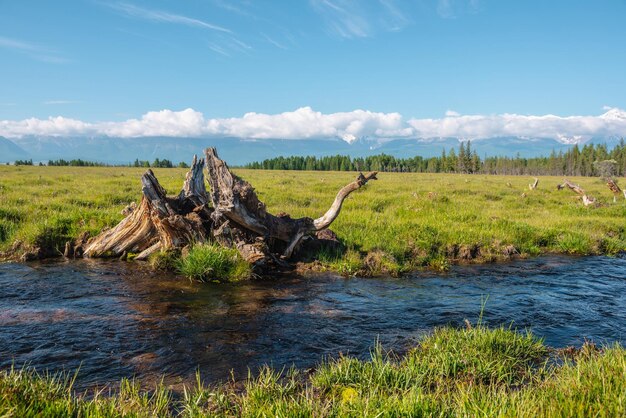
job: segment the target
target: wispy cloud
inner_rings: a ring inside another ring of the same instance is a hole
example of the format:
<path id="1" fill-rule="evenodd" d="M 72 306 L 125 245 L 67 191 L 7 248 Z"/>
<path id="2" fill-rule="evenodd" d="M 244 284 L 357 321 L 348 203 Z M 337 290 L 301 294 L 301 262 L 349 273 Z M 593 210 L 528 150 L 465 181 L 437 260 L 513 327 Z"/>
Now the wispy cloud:
<path id="1" fill-rule="evenodd" d="M 329 31 L 333 34 L 342 38 L 362 38 L 369 37 L 380 31 L 398 31 L 404 28 L 410 21 L 395 0 L 379 0 L 375 2 L 364 2 L 352 0 L 311 0 L 312 7 L 324 20 Z"/>
<path id="2" fill-rule="evenodd" d="M 447 19 L 452 19 L 456 18 L 461 15 L 467 13 L 475 13 L 479 10 L 480 6 L 480 0 L 437 0 L 437 12 L 440 17 Z"/>
<path id="3" fill-rule="evenodd" d="M 227 52 L 227 50 L 220 46 L 216 44 L 212 43 L 208 43 L 208 46 L 210 50 L 224 56 L 228 57 L 232 56 Z"/>
<path id="4" fill-rule="evenodd" d="M 347 0 L 310 0 L 315 11 L 322 16 L 331 32 L 343 38 L 361 38 L 371 36 L 372 30 L 369 21 L 361 9 L 359 3 Z"/>
<path id="5" fill-rule="evenodd" d="M 262 32 L 261 31 L 261 36 L 266 39 L 267 42 L 271 44 L 280 49 L 286 50 L 290 49 L 287 46 L 277 41 L 268 35 Z"/>
<path id="6" fill-rule="evenodd" d="M 250 2 L 231 0 L 211 0 L 212 4 L 220 8 L 239 15 L 250 17 L 255 17 L 248 9 Z"/>
<path id="7" fill-rule="evenodd" d="M 219 37 L 208 42 L 207 43 L 209 49 L 223 56 L 230 57 L 237 53 L 243 53 L 247 54 L 254 49 L 253 47 L 242 41 L 232 36 L 226 36 L 222 37 Z"/>
<path id="8" fill-rule="evenodd" d="M 121 13 L 126 16 L 155 22 L 177 24 L 205 29 L 232 34 L 232 31 L 221 26 L 198 19 L 186 16 L 163 11 L 143 8 L 129 3 L 114 3 L 105 5 Z"/>
<path id="9" fill-rule="evenodd" d="M 380 3 L 385 11 L 380 18 L 384 25 L 387 30 L 392 31 L 400 31 L 410 23 L 410 19 L 406 15 L 395 2 L 394 0 L 379 0 Z"/>
<path id="10" fill-rule="evenodd" d="M 240 49 L 240 50 L 245 52 L 246 51 L 254 49 L 251 46 L 240 40 L 236 38 L 232 37 L 231 36 L 230 40 L 234 45 L 235 47 Z"/>
<path id="11" fill-rule="evenodd" d="M 0 36 L 0 48 L 9 49 L 23 54 L 40 61 L 54 63 L 64 63 L 68 61 L 67 59 L 63 57 L 55 50 L 33 43 L 15 39 Z"/>
<path id="12" fill-rule="evenodd" d="M 0 120 L 0 136 L 19 137 L 26 135 L 58 136 L 69 135 L 101 135 L 123 137 L 168 136 L 175 137 L 228 137 L 266 139 L 272 138 L 295 139 L 339 137 L 348 142 L 361 137 L 385 139 L 392 138 L 407 138 L 422 139 L 452 137 L 463 139 L 482 139 L 506 136 L 533 138 L 553 138 L 565 143 L 582 142 L 594 136 L 624 135 L 626 131 L 626 111 L 618 108 L 607 108 L 604 114 L 594 116 L 521 115 L 515 114 L 481 115 L 463 115 L 449 110 L 442 118 L 426 119 L 406 119 L 399 113 L 384 113 L 361 110 L 326 114 L 315 111 L 309 107 L 303 107 L 292 111 L 278 114 L 248 113 L 241 117 L 227 118 L 207 118 L 200 112 L 190 109 L 180 111 L 164 110 L 146 113 L 140 119 L 130 119 L 120 122 L 107 122 L 91 123 L 59 116 L 46 119 Z"/>
<path id="13" fill-rule="evenodd" d="M 43 101 L 42 104 L 47 105 L 57 105 L 76 104 L 81 103 L 80 101 L 68 100 L 45 100 L 47 101 Z"/>
<path id="14" fill-rule="evenodd" d="M 35 51 L 40 48 L 33 44 L 18 40 L 2 37 L 0 37 L 0 47 L 15 49 L 23 51 Z"/>

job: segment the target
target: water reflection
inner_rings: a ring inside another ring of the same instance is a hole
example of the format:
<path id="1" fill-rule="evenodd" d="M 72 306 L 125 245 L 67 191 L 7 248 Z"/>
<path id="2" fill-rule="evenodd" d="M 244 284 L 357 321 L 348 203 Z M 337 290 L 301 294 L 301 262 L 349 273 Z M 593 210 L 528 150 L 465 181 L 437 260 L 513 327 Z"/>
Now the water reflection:
<path id="1" fill-rule="evenodd" d="M 165 375 L 170 381 L 191 380 L 198 367 L 208 381 L 228 379 L 231 368 L 238 377 L 266 362 L 278 367 L 293 364 L 303 368 L 313 366 L 324 356 L 348 353 L 365 358 L 377 338 L 387 347 L 403 351 L 420 335 L 439 325 L 462 325 L 465 318 L 475 321 L 480 313 L 482 299 L 489 296 L 484 312 L 485 322 L 494 325 L 510 323 L 519 328 L 529 327 L 553 346 L 580 344 L 587 338 L 599 342 L 626 341 L 626 258 L 589 257 L 584 258 L 544 257 L 507 264 L 456 267 L 446 274 L 421 273 L 398 279 L 345 279 L 330 275 L 307 277 L 281 277 L 274 280 L 239 284 L 199 284 L 164 273 L 155 273 L 139 264 L 88 260 L 0 265 L 0 367 L 27 363 L 40 369 L 73 370 L 80 366 L 79 383 L 81 387 L 118 381 L 121 377 L 135 375 L 146 381 Z"/>

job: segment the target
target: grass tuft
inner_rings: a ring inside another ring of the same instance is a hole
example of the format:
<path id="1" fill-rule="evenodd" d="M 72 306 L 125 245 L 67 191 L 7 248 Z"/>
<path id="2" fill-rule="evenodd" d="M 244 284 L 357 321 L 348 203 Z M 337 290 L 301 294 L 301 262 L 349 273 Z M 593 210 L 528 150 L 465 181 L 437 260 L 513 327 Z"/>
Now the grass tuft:
<path id="1" fill-rule="evenodd" d="M 174 261 L 174 264 L 179 273 L 191 279 L 205 281 L 213 279 L 220 280 L 237 281 L 250 278 L 252 273 L 250 264 L 243 260 L 236 249 L 225 248 L 217 244 L 201 244 L 192 246 L 186 254 Z"/>

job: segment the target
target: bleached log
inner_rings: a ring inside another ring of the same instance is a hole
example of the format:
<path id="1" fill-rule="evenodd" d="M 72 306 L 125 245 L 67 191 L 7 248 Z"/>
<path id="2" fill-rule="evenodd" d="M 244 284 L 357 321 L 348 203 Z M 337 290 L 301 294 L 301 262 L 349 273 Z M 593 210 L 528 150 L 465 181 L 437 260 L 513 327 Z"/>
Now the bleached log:
<path id="1" fill-rule="evenodd" d="M 586 194 L 586 193 L 579 185 L 572 183 L 568 180 L 564 178 L 564 183 L 557 185 L 557 190 L 561 190 L 565 188 L 568 188 L 574 192 L 582 197 L 582 201 L 585 206 L 593 205 L 597 204 L 597 200 L 591 196 Z"/>
<path id="2" fill-rule="evenodd" d="M 368 181 L 377 179 L 377 172 L 372 172 L 364 176 L 361 172 L 356 180 L 352 182 L 340 189 L 333 203 L 326 213 L 322 217 L 318 218 L 313 221 L 315 230 L 319 230 L 327 228 L 337 217 L 339 215 L 343 202 L 348 195 L 354 191 L 365 185 Z"/>

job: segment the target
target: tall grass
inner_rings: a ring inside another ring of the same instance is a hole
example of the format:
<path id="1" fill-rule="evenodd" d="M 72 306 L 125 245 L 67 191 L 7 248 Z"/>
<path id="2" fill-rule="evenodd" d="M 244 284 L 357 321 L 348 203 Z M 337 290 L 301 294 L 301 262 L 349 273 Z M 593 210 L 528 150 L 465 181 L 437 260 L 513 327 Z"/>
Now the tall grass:
<path id="1" fill-rule="evenodd" d="M 116 393 L 93 392 L 74 394 L 71 377 L 40 375 L 31 370 L 8 370 L 0 373 L 0 416 L 86 416 L 279 417 L 362 417 L 439 416 L 460 417 L 477 416 L 564 417 L 583 416 L 616 417 L 626 415 L 626 350 L 618 344 L 598 350 L 594 345 L 585 345 L 580 349 L 557 351 L 544 346 L 541 340 L 527 332 L 519 333 L 508 328 L 487 329 L 480 325 L 463 329 L 443 328 L 424 338 L 404 356 L 398 356 L 377 346 L 372 351 L 370 360 L 365 361 L 343 356 L 324 362 L 311 375 L 293 368 L 282 371 L 264 367 L 243 382 L 209 386 L 203 384 L 199 373 L 195 385 L 184 387 L 177 397 L 162 383 L 153 388 L 142 388 L 138 382 L 124 380 Z"/>
<path id="2" fill-rule="evenodd" d="M 341 214 L 331 227 L 348 249 L 340 254 L 320 254 L 324 267 L 350 274 L 396 274 L 423 266 L 442 269 L 455 262 L 483 262 L 519 256 L 524 257 L 549 252 L 575 254 L 613 254 L 626 250 L 626 201 L 613 202 L 611 193 L 601 179 L 588 177 L 570 178 L 603 204 L 599 207 L 584 207 L 577 196 L 566 190 L 557 191 L 555 186 L 563 180 L 558 177 L 541 177 L 538 190 L 529 191 L 527 177 L 450 174 L 385 173 L 362 189 L 352 194 L 344 204 Z M 17 245 L 17 253 L 43 247 L 51 255 L 60 253 L 65 242 L 85 231 L 94 234 L 119 222 L 123 216 L 120 212 L 125 205 L 140 198 L 142 169 L 90 167 L 27 167 L 0 166 L 0 253 Z M 355 177 L 355 173 L 236 170 L 237 174 L 251 182 L 271 213 L 286 211 L 294 217 L 317 217 L 324 213 L 340 188 Z M 185 169 L 154 169 L 160 183 L 172 194 L 178 192 L 184 179 Z"/>
<path id="3" fill-rule="evenodd" d="M 243 260 L 236 249 L 226 248 L 222 247 L 217 244 L 207 244 L 195 245 L 190 248 L 187 254 L 184 254 L 173 263 L 177 271 L 188 278 L 202 281 L 211 280 L 223 280 L 236 281 L 249 278 L 252 274 L 251 267 L 248 263 Z"/>

